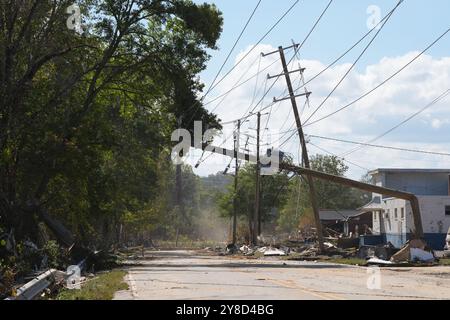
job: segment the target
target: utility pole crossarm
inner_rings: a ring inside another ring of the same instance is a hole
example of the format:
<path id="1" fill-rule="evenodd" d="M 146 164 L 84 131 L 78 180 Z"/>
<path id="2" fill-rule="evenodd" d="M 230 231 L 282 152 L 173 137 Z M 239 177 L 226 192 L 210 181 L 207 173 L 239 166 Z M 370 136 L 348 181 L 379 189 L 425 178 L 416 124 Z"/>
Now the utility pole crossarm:
<path id="1" fill-rule="evenodd" d="M 290 100 L 291 98 L 291 96 L 287 97 L 279 99 L 274 98 L 273 101 L 275 103 L 287 100 Z M 305 96 L 309 97 L 310 94 L 311 96 L 311 92 L 307 92 L 305 93 L 294 95 L 294 98 L 301 97 L 301 96 Z"/>
<path id="2" fill-rule="evenodd" d="M 306 69 L 304 68 L 301 68 L 287 72 L 290 74 L 297 72 L 303 73 Z M 271 76 L 268 74 L 267 77 L 269 80 L 275 78 L 281 77 L 282 76 L 286 74 L 282 73 L 277 75 Z"/>
<path id="3" fill-rule="evenodd" d="M 271 52 L 264 54 L 266 53 L 261 53 L 261 56 L 264 57 L 274 54 L 278 53 L 279 51 L 280 50 L 276 50 Z M 288 47 L 282 48 L 281 48 L 283 51 L 286 50 L 293 48 L 297 49 L 299 46 L 299 44 L 294 44 Z"/>

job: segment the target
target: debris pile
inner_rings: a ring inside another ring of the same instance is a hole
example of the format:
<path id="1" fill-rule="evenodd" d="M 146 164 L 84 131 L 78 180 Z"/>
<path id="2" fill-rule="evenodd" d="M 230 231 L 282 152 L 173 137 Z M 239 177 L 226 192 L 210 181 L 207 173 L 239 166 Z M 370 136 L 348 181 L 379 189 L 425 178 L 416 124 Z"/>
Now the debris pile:
<path id="1" fill-rule="evenodd" d="M 368 265 L 386 265 L 393 266 L 397 265 L 426 264 L 435 263 L 436 257 L 432 249 L 422 240 L 410 240 L 400 249 L 396 248 L 392 243 L 377 245 L 364 245 L 360 246 L 358 238 L 330 237 L 325 237 L 324 248 L 321 253 L 316 240 L 313 236 L 309 238 L 295 239 L 289 238 L 284 241 L 280 241 L 275 237 L 271 237 L 260 237 L 259 240 L 264 243 L 262 246 L 254 246 L 243 244 L 238 246 L 231 244 L 224 249 L 220 249 L 220 255 L 235 255 L 260 257 L 281 256 L 290 256 L 289 260 L 309 261 L 339 259 L 356 258 L 366 260 Z"/>
<path id="2" fill-rule="evenodd" d="M 294 260 L 311 260 L 335 258 L 344 258 L 356 256 L 357 251 L 357 247 L 347 245 L 347 248 L 341 248 L 337 246 L 337 239 L 332 238 L 328 238 L 324 245 L 324 250 L 321 254 L 319 248 L 315 241 L 304 240 L 302 241 L 289 239 L 289 240 L 282 242 L 275 241 L 275 238 L 270 238 L 270 243 L 265 243 L 261 246 L 254 246 L 245 244 L 241 245 L 236 245 L 230 244 L 220 251 L 209 248 L 204 249 L 208 251 L 213 251 L 221 255 L 263 256 L 266 257 L 283 256 L 287 256 L 291 255 Z"/>
<path id="3" fill-rule="evenodd" d="M 422 240 L 418 239 L 414 239 L 409 241 L 399 250 L 395 253 L 390 256 L 383 256 L 375 255 L 369 258 L 368 263 L 370 265 L 396 265 L 409 264 L 413 263 L 426 264 L 434 263 L 436 259 L 435 255 L 432 249 L 428 247 L 426 243 Z"/>
<path id="4" fill-rule="evenodd" d="M 28 273 L 16 280 L 12 279 L 10 287 L 3 296 L 7 300 L 33 300 L 47 298 L 51 296 L 63 288 L 76 289 L 80 288 L 79 284 L 85 282 L 88 277 L 93 277 L 92 271 L 99 270 L 110 269 L 118 264 L 119 256 L 107 251 L 101 251 L 81 250 L 79 249 L 73 254 L 85 256 L 78 263 L 71 265 L 74 260 L 69 260 L 55 268 L 49 268 L 48 262 L 49 258 L 46 254 L 38 255 L 42 251 L 32 241 L 26 241 L 24 244 L 28 250 L 36 255 L 41 261 L 32 272 Z M 77 284 L 74 288 L 68 287 L 72 280 L 76 282 L 72 284 Z M 0 282 L 4 276 L 0 274 Z M 74 248 L 70 247 L 67 252 Z"/>
<path id="5" fill-rule="evenodd" d="M 369 245 L 361 246 L 358 250 L 357 257 L 361 259 L 365 259 L 367 260 L 372 258 L 376 258 L 387 261 L 396 253 L 400 251 L 394 247 L 389 241 L 387 244 L 380 245 L 374 246 L 367 246 Z"/>
<path id="6" fill-rule="evenodd" d="M 424 241 L 417 239 L 407 242 L 400 251 L 391 257 L 391 261 L 396 263 L 401 262 L 407 261 L 412 262 L 422 262 L 427 263 L 435 261 L 434 253 L 427 245 Z"/>

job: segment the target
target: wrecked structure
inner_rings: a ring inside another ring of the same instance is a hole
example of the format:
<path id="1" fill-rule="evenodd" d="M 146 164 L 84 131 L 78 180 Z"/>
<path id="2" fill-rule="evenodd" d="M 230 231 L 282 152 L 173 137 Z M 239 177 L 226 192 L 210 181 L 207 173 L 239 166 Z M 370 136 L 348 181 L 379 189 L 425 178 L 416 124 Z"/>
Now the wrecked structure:
<path id="1" fill-rule="evenodd" d="M 362 212 L 358 210 L 351 210 L 323 209 L 319 211 L 319 213 L 321 222 L 324 227 L 330 229 L 334 230 L 336 232 L 341 234 L 346 237 L 356 237 L 360 235 L 372 234 L 372 212 Z"/>
<path id="2" fill-rule="evenodd" d="M 418 197 L 424 232 L 424 239 L 434 250 L 443 250 L 445 245 L 446 233 L 450 226 L 450 169 L 378 169 L 370 172 L 374 184 L 378 186 L 395 189 L 414 194 Z M 408 240 L 412 239 L 415 230 L 411 205 L 409 201 L 379 194 L 373 192 L 371 202 L 359 209 L 372 212 L 373 235 L 367 236 L 362 236 L 361 243 L 371 245 L 390 242 L 397 248 L 401 248 Z"/>

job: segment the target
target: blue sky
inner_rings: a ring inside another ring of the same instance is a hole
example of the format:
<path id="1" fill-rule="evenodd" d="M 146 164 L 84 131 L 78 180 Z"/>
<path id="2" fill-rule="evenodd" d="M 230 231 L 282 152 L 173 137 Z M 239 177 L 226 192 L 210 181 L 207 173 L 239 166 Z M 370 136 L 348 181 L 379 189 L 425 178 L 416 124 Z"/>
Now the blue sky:
<path id="1" fill-rule="evenodd" d="M 306 133 L 364 142 L 383 132 L 421 108 L 450 86 L 450 34 L 446 35 L 440 42 L 390 83 L 348 111 L 342 113 L 330 120 L 308 129 Z M 323 108 L 324 115 L 373 87 L 414 56 L 414 52 L 420 51 L 450 27 L 450 0 L 405 0 L 394 14 L 347 79 Z M 307 66 L 306 78 L 336 58 L 347 49 L 367 31 L 368 7 L 374 5 L 380 7 L 382 17 L 393 8 L 397 2 L 393 0 L 370 1 L 362 0 L 335 0 L 314 32 L 301 51 L 301 62 Z M 443 152 L 450 152 L 448 143 L 450 131 L 450 98 L 437 105 L 376 143 L 401 147 L 412 147 Z M 330 0 L 301 0 L 291 12 L 263 42 L 261 46 L 219 86 L 207 96 L 206 101 L 229 89 L 244 71 L 243 67 L 248 65 L 260 51 L 291 44 L 291 38 L 300 43 Z M 258 0 L 215 0 L 211 1 L 194 1 L 213 3 L 224 13 L 224 30 L 218 44 L 219 50 L 210 52 L 212 57 L 201 77 L 208 88 Z M 370 169 L 378 167 L 450 167 L 450 158 L 407 153 L 389 152 L 380 149 L 366 148 L 359 153 L 349 156 L 348 160 Z M 227 72 L 244 52 L 254 45 L 276 20 L 293 4 L 293 0 L 263 0 L 253 19 L 226 66 L 222 75 Z M 334 68 L 307 87 L 313 92 L 312 105 L 317 105 L 333 87 L 364 47 L 364 43 L 348 55 Z M 239 117 L 252 98 L 253 88 L 257 84 L 249 83 L 242 91 L 231 94 L 217 110 L 219 117 L 225 121 Z M 271 131 L 279 128 L 289 114 L 289 105 L 280 104 L 277 115 L 271 117 L 269 126 Z M 336 154 L 341 154 L 355 146 L 316 140 L 315 144 Z M 211 157 L 195 172 L 204 175 L 222 170 L 224 161 L 215 164 Z M 364 173 L 362 168 L 350 168 L 350 176 L 357 177 Z M 270 96 L 276 96 L 286 85 L 281 81 Z M 292 154 L 297 154 L 298 142 L 287 147 Z M 323 153 L 311 146 L 311 153 Z M 199 156 L 198 152 L 190 162 L 194 163 Z"/>
<path id="2" fill-rule="evenodd" d="M 363 68 L 366 64 L 376 62 L 384 56 L 394 56 L 422 48 L 432 39 L 449 27 L 450 23 L 450 0 L 405 0 L 383 30 L 380 39 L 376 41 L 361 61 L 357 68 Z M 368 7 L 372 5 L 379 6 L 383 16 L 395 6 L 397 0 L 334 0 L 322 21 L 302 49 L 302 56 L 307 59 L 316 59 L 322 61 L 331 61 L 357 40 L 367 31 Z M 221 65 L 258 1 L 254 0 L 218 0 L 208 1 L 196 0 L 197 3 L 214 3 L 222 11 L 224 18 L 224 24 L 223 33 L 219 43 L 220 50 L 211 52 L 212 57 L 208 68 L 204 73 L 205 82 L 211 81 Z M 263 42 L 274 46 L 290 44 L 292 38 L 299 43 L 304 38 L 317 18 L 330 0 L 301 0 L 291 12 Z M 262 37 L 269 28 L 295 2 L 292 0 L 263 0 L 246 32 L 235 50 L 235 54 L 253 44 Z M 447 56 L 450 51 L 450 40 L 446 40 L 429 52 L 435 57 Z M 344 59 L 344 63 L 351 61 L 354 57 L 350 55 Z M 228 61 L 228 69 L 232 67 L 234 60 Z"/>

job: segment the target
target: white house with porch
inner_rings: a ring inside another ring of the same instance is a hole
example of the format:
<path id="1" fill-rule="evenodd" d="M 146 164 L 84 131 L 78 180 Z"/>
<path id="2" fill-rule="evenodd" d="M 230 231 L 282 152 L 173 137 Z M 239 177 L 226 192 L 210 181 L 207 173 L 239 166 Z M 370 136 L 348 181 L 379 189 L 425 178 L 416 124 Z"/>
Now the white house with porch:
<path id="1" fill-rule="evenodd" d="M 446 233 L 450 226 L 450 169 L 378 169 L 370 172 L 374 184 L 380 186 L 412 193 L 416 195 L 419 201 L 425 238 L 429 245 L 438 250 L 442 250 L 445 244 Z M 371 244 L 391 242 L 396 247 L 401 247 L 410 237 L 414 230 L 412 210 L 409 201 L 388 197 L 373 193 L 371 202 L 361 208 L 362 211 L 372 211 L 373 231 L 375 236 L 362 239 L 363 244 Z"/>

